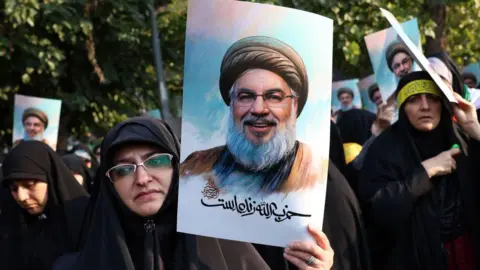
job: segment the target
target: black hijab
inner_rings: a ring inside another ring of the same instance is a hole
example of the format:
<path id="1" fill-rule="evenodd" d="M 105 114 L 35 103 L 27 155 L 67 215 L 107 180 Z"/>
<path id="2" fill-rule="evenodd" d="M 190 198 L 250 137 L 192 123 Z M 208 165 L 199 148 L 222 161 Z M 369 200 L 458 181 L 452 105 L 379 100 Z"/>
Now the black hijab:
<path id="1" fill-rule="evenodd" d="M 337 122 L 337 126 L 338 128 L 344 143 L 356 143 L 362 145 L 372 136 L 371 127 L 376 118 L 376 115 L 372 113 L 362 109 L 352 109 L 342 113 Z"/>
<path id="2" fill-rule="evenodd" d="M 105 269 L 128 270 L 191 269 L 268 269 L 268 266 L 251 244 L 184 234 L 176 232 L 179 166 L 179 143 L 170 127 L 162 121 L 148 117 L 136 117 L 121 123 L 111 130 L 105 137 L 102 143 L 101 160 L 101 166 L 97 174 L 98 188 L 94 189 L 89 207 L 88 215 L 91 220 L 85 224 L 80 254 L 70 256 L 66 256 L 57 262 L 55 269 Z M 104 176 L 107 169 L 111 166 L 113 155 L 124 145 L 138 144 L 149 144 L 160 148 L 173 156 L 174 172 L 170 189 L 160 210 L 155 216 L 148 218 L 143 218 L 135 214 L 125 206 L 119 197 L 110 181 Z"/>
<path id="3" fill-rule="evenodd" d="M 341 136 L 336 124 L 331 120 L 330 123 L 330 146 L 329 157 L 330 159 L 333 163 L 340 171 L 340 172 L 345 173 L 346 163 L 344 150 L 342 137 Z"/>
<path id="4" fill-rule="evenodd" d="M 83 182 L 82 186 L 89 192 L 92 185 L 93 185 L 93 181 L 91 173 L 88 167 L 86 166 L 85 161 L 83 158 L 75 154 L 68 154 L 64 156 L 63 155 L 62 159 L 69 169 L 74 173 L 81 175 L 83 178 Z"/>
<path id="5" fill-rule="evenodd" d="M 65 253 L 74 251 L 83 219 L 83 215 L 88 199 L 88 195 L 75 179 L 56 153 L 47 145 L 41 142 L 33 141 L 23 141 L 14 148 L 6 157 L 2 167 L 3 177 L 1 183 L 3 188 L 0 197 L 0 260 L 2 269 L 50 269 L 55 259 Z M 7 189 L 13 180 L 34 179 L 48 184 L 48 200 L 44 212 L 38 216 L 33 216 L 29 214 L 14 201 Z"/>
<path id="6" fill-rule="evenodd" d="M 443 96 L 440 124 L 431 132 L 420 132 L 411 125 L 405 113 L 405 103 L 400 107 L 399 120 L 379 136 L 373 143 L 369 149 L 359 178 L 358 195 L 367 216 L 366 223 L 370 233 L 373 263 L 376 269 L 446 269 L 447 265 L 442 243 L 450 241 L 465 232 L 473 230 L 478 222 L 473 218 L 477 203 L 474 199 L 475 188 L 473 184 L 476 173 L 473 164 L 474 156 L 478 154 L 478 143 L 467 139 L 453 122 L 452 118 L 451 105 Z M 454 144 L 459 144 L 463 154 L 457 158 L 457 170 L 452 174 L 442 177 L 429 178 L 421 162 L 451 148 Z M 397 91 L 410 82 L 417 80 L 432 80 L 427 72 L 413 72 L 404 77 L 399 83 Z M 472 156 L 466 156 L 472 146 L 474 151 Z"/>

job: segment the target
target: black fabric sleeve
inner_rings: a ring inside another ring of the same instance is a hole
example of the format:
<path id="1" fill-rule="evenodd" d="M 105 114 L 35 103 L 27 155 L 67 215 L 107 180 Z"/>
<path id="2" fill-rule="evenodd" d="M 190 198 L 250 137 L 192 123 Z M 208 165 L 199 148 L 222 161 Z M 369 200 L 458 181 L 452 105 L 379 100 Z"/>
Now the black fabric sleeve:
<path id="1" fill-rule="evenodd" d="M 402 176 L 402 168 L 389 163 L 385 158 L 376 158 L 368 152 L 363 169 L 360 173 L 359 184 L 359 199 L 361 203 L 365 208 L 369 219 L 376 227 L 390 231 L 402 227 L 410 217 L 418 198 L 425 194 L 432 188 L 432 184 L 426 171 L 421 165 Z"/>

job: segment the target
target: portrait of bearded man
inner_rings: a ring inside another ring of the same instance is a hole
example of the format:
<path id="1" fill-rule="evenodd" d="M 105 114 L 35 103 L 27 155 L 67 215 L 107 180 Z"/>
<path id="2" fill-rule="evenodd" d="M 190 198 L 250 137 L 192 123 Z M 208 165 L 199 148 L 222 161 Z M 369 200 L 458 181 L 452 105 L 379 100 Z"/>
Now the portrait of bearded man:
<path id="1" fill-rule="evenodd" d="M 41 141 L 49 145 L 50 145 L 49 141 L 45 137 L 45 130 L 47 129 L 49 121 L 48 116 L 45 112 L 37 108 L 30 107 L 30 108 L 25 109 L 22 115 L 22 123 L 24 131 L 23 138 L 14 141 L 13 146 L 17 145 L 23 141 L 34 140 Z"/>
<path id="2" fill-rule="evenodd" d="M 202 176 L 205 180 L 214 183 L 220 190 L 231 193 L 268 193 L 279 192 L 286 193 L 312 187 L 321 180 L 320 170 L 312 161 L 312 152 L 310 148 L 296 139 L 296 122 L 304 107 L 308 96 L 308 80 L 306 68 L 300 55 L 290 46 L 279 40 L 264 36 L 252 36 L 237 41 L 228 49 L 223 58 L 220 70 L 219 89 L 224 102 L 229 107 L 228 126 L 226 137 L 226 145 L 191 153 L 180 166 L 180 178 L 187 180 L 192 176 Z"/>

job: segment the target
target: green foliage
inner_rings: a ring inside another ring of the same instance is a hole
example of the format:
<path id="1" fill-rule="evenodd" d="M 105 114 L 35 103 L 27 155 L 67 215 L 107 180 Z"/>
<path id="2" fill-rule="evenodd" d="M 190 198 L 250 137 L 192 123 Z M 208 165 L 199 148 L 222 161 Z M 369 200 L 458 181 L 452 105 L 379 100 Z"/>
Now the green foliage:
<path id="1" fill-rule="evenodd" d="M 4 126 L 0 130 L 0 141 L 9 142 L 13 117 L 13 97 L 15 93 L 63 100 L 61 126 L 65 128 L 64 133 L 78 133 L 93 132 L 100 136 L 119 121 L 141 113 L 145 110 L 159 108 L 159 92 L 155 74 L 152 45 L 152 34 L 150 16 L 146 5 L 155 2 L 126 0 L 108 1 L 82 0 L 4 0 L 0 6 L 4 10 L 0 14 L 0 65 L 2 69 L 0 76 L 0 112 L 4 117 Z M 363 37 L 390 26 L 378 11 L 377 6 L 387 8 L 401 21 L 418 17 L 423 44 L 428 36 L 434 38 L 436 25 L 429 12 L 429 6 L 422 1 L 365 0 L 351 1 L 312 0 L 247 0 L 285 6 L 312 12 L 331 18 L 334 22 L 334 68 L 349 77 L 360 77 L 373 73 Z M 166 84 L 172 99 L 172 111 L 176 112 L 178 105 L 174 100 L 182 94 L 187 0 L 156 0 L 156 6 Z M 447 1 L 446 50 L 460 66 L 478 60 L 480 48 L 480 6 L 473 0 L 463 1 Z"/>
<path id="2" fill-rule="evenodd" d="M 409 20 L 413 18 L 418 18 L 421 36 L 424 45 L 428 36 L 436 39 L 434 30 L 437 25 L 432 19 L 428 4 L 433 2 L 428 0 L 414 1 L 368 0 L 347 1 L 313 0 L 251 0 L 250 2 L 272 3 L 278 5 L 294 8 L 319 14 L 331 18 L 334 22 L 334 51 L 333 62 L 334 68 L 349 77 L 363 77 L 373 72 L 364 40 L 364 36 L 381 30 L 390 27 L 387 20 L 379 13 L 378 7 L 382 7 L 392 12 L 400 22 Z M 439 3 L 446 3 L 447 7 L 446 33 L 447 39 L 446 50 L 460 66 L 477 61 L 480 55 L 480 10 L 480 5 L 473 0 L 465 1 L 435 1 Z"/>
<path id="3" fill-rule="evenodd" d="M 159 94 L 153 59 L 151 21 L 147 6 L 154 2 L 123 0 L 116 1 L 54 0 L 45 1 L 33 0 L 5 0 L 0 15 L 0 65 L 2 69 L 0 76 L 0 97 L 2 101 L 0 109 L 4 116 L 4 126 L 0 131 L 0 141 L 9 142 L 13 117 L 13 97 L 15 93 L 63 100 L 61 125 L 67 133 L 77 133 L 94 132 L 101 135 L 118 122 L 147 110 L 159 107 Z M 186 18 L 186 0 L 179 0 L 171 4 L 159 6 L 157 18 L 164 62 L 167 86 L 172 92 L 181 93 L 182 83 L 184 41 Z"/>

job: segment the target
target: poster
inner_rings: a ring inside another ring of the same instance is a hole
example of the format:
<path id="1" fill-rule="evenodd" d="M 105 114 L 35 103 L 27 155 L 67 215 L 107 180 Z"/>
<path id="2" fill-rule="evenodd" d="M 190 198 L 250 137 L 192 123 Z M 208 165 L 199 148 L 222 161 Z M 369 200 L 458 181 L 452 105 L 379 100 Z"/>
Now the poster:
<path id="1" fill-rule="evenodd" d="M 375 75 L 373 74 L 360 80 L 357 85 L 359 89 L 362 100 L 363 108 L 364 109 L 371 112 L 375 114 L 377 113 L 377 106 L 383 103 L 383 99 L 377 83 L 375 79 Z"/>
<path id="2" fill-rule="evenodd" d="M 334 113 L 338 112 L 340 110 L 348 110 L 353 108 L 362 109 L 362 102 L 359 90 L 357 86 L 358 79 L 352 79 L 348 80 L 337 81 L 332 83 L 332 109 Z"/>
<path id="3" fill-rule="evenodd" d="M 418 71 L 421 69 L 414 60 L 414 56 L 409 51 L 407 47 L 393 27 L 365 36 L 365 40 L 374 72 L 384 103 L 393 104 L 395 98 L 393 95 L 397 87 L 399 80 L 405 75 L 413 71 Z M 421 43 L 417 19 L 413 19 L 401 24 L 401 27 L 419 50 L 421 50 Z"/>
<path id="4" fill-rule="evenodd" d="M 333 23 L 330 19 L 310 13 L 269 5 L 235 1 L 213 0 L 189 0 L 186 41 L 181 160 L 177 230 L 181 232 L 212 237 L 284 247 L 293 241 L 314 241 L 307 229 L 307 224 L 322 227 L 328 166 L 332 65 Z"/>
<path id="5" fill-rule="evenodd" d="M 147 115 L 154 118 L 158 119 L 162 119 L 161 113 L 159 109 L 155 109 L 153 110 L 147 111 Z"/>
<path id="6" fill-rule="evenodd" d="M 405 27 L 402 26 L 394 16 L 393 14 L 388 11 L 384 9 L 380 8 L 383 15 L 389 22 L 397 33 L 399 38 L 408 50 L 410 55 L 414 58 L 415 62 L 419 66 L 421 70 L 427 71 L 437 85 L 448 100 L 453 103 L 457 103 L 452 91 L 449 87 L 439 75 L 434 71 L 426 57 L 422 54 L 421 48 L 420 41 L 416 42 L 416 41 L 413 37 L 409 35 Z M 417 33 L 418 31 L 418 25 L 417 27 Z"/>
<path id="7" fill-rule="evenodd" d="M 46 143 L 55 150 L 57 143 L 61 109 L 61 100 L 43 98 L 27 96 L 16 94 L 14 101 L 14 110 L 13 143 L 14 146 L 22 140 L 38 140 Z"/>

